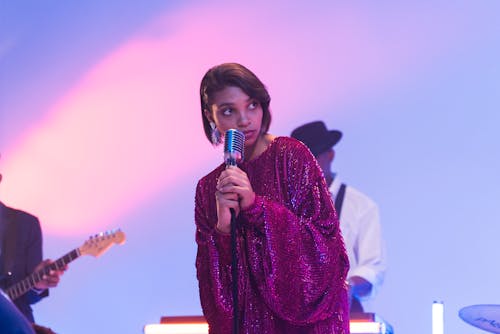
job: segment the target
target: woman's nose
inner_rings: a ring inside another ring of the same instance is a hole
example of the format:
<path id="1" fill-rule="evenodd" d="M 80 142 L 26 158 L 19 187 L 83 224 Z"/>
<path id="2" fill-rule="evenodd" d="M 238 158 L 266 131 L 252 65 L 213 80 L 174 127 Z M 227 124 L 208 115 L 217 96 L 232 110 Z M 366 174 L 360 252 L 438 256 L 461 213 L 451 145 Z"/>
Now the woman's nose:
<path id="1" fill-rule="evenodd" d="M 238 125 L 243 127 L 249 125 L 250 123 L 250 121 L 247 113 L 243 111 L 243 112 L 240 113 L 240 116 L 238 121 Z"/>

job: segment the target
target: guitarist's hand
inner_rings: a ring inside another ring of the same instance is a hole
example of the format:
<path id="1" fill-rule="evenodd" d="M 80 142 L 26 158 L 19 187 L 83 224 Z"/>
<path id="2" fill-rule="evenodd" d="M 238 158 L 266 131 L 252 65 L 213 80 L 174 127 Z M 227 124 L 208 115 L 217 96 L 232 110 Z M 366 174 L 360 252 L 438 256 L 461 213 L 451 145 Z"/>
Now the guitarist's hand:
<path id="1" fill-rule="evenodd" d="M 67 268 L 67 264 L 62 270 L 50 270 L 48 274 L 44 274 L 41 281 L 36 284 L 35 283 L 35 288 L 39 290 L 44 290 L 49 288 L 56 287 L 58 284 L 61 276 Z M 35 268 L 35 272 L 41 270 L 45 267 L 53 263 L 53 261 L 48 259 L 43 261 Z"/>

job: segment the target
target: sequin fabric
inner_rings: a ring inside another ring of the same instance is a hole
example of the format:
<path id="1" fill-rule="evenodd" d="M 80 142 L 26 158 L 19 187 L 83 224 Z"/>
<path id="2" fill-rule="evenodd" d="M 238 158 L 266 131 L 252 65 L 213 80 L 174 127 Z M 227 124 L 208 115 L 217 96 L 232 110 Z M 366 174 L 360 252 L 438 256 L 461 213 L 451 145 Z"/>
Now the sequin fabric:
<path id="1" fill-rule="evenodd" d="M 302 143 L 287 137 L 277 137 L 261 155 L 251 161 L 243 162 L 239 167 L 247 173 L 257 198 L 252 206 L 241 212 L 237 219 L 238 288 L 239 332 L 243 334 L 283 333 L 290 334 L 349 334 L 347 291 L 345 280 L 349 265 L 334 207 L 324 179 L 314 157 Z M 228 334 L 232 332 L 233 303 L 232 299 L 231 252 L 231 237 L 218 232 L 215 228 L 217 221 L 215 194 L 217 178 L 225 167 L 221 165 L 198 182 L 195 201 L 196 242 L 198 246 L 196 264 L 201 304 L 212 334 Z"/>

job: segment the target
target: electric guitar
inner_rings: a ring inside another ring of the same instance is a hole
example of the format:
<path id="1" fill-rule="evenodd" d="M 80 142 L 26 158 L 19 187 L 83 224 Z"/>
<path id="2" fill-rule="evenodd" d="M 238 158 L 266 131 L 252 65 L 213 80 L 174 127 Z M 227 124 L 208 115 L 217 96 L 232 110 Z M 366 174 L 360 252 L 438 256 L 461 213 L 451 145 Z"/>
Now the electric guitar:
<path id="1" fill-rule="evenodd" d="M 74 249 L 52 263 L 46 266 L 40 270 L 33 273 L 29 276 L 9 287 L 5 291 L 9 298 L 13 301 L 26 293 L 42 280 L 43 276 L 47 274 L 52 270 L 63 270 L 67 264 L 78 258 L 82 255 L 90 255 L 97 257 L 101 255 L 109 249 L 114 244 L 123 244 L 126 238 L 124 233 L 119 230 L 113 230 L 91 236 L 82 246 Z"/>

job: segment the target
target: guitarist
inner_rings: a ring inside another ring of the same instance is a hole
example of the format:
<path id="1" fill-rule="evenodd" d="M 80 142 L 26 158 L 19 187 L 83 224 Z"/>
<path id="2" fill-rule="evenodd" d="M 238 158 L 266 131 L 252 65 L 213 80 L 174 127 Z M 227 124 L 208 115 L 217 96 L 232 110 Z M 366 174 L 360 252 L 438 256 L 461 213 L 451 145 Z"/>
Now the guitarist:
<path id="1" fill-rule="evenodd" d="M 21 280 L 33 273 L 52 262 L 49 260 L 42 261 L 42 236 L 40 222 L 36 217 L 23 211 L 11 208 L 0 202 L 0 287 L 4 289 Z M 61 268 L 61 270 L 52 270 L 48 274 L 43 276 L 41 281 L 36 284 L 33 289 L 13 301 L 19 310 L 26 318 L 29 322 L 34 323 L 33 311 L 31 305 L 39 301 L 48 295 L 48 288 L 57 286 L 61 275 L 66 268 Z M 2 179 L 2 174 L 0 174 L 0 183 Z"/>

